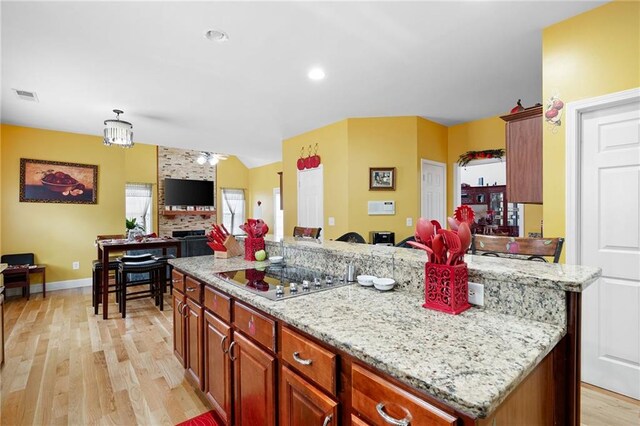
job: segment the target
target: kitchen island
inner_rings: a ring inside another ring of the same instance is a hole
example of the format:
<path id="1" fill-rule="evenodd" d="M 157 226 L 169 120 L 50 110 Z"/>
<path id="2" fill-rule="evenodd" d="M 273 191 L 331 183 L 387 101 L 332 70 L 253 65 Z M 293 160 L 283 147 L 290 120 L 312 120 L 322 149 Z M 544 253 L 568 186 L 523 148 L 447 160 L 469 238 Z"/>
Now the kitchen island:
<path id="1" fill-rule="evenodd" d="M 579 414 L 579 359 L 576 354 L 579 331 L 575 324 L 580 292 L 600 275 L 598 269 L 563 265 L 552 265 L 508 259 L 493 259 L 467 255 L 470 280 L 485 284 L 485 305 L 454 316 L 423 308 L 424 253 L 414 250 L 334 242 L 318 243 L 287 240 L 282 244 L 266 242 L 270 255 L 284 255 L 287 262 L 338 275 L 350 260 L 357 265 L 360 273 L 395 277 L 399 286 L 389 293 L 354 285 L 274 302 L 219 277 L 218 272 L 264 266 L 269 263 L 247 262 L 240 258 L 216 259 L 210 256 L 171 260 L 175 270 L 174 280 L 188 283 L 174 306 L 188 321 L 174 325 L 178 341 L 202 338 L 202 343 L 187 342 L 181 357 L 193 382 L 204 392 L 225 421 L 234 424 L 234 416 L 243 416 L 242 407 L 234 406 L 243 395 L 237 391 L 214 399 L 216 383 L 207 376 L 207 371 L 218 367 L 217 361 L 207 362 L 217 348 L 207 343 L 208 327 L 220 319 L 227 320 L 219 341 L 233 363 L 240 356 L 224 341 L 249 337 L 268 351 L 273 386 L 264 385 L 263 393 L 272 392 L 272 424 L 291 424 L 290 394 L 285 391 L 291 375 L 300 372 L 300 379 L 309 381 L 319 396 L 331 399 L 340 410 L 330 407 L 323 419 L 340 417 L 343 421 L 329 424 L 378 424 L 386 413 L 401 422 L 407 409 L 390 405 L 380 408 L 365 394 L 380 383 L 366 375 L 372 373 L 415 406 L 417 397 L 428 405 L 435 424 L 485 424 L 535 416 L 543 423 L 576 424 Z M 289 360 L 286 351 L 290 334 L 333 355 L 333 385 L 323 386 L 312 370 L 300 371 L 299 360 Z M 261 315 L 270 323 L 273 341 L 250 335 Z M 218 316 L 215 308 L 207 310 L 207 294 L 229 301 L 229 312 Z M 204 307 L 188 297 L 189 286 L 202 285 L 200 302 Z M 234 376 L 223 387 L 241 387 L 242 379 L 234 369 Z M 410 410 L 414 425 L 428 418 Z M 248 326 L 238 323 L 235 318 L 246 318 L 245 311 L 251 312 Z"/>

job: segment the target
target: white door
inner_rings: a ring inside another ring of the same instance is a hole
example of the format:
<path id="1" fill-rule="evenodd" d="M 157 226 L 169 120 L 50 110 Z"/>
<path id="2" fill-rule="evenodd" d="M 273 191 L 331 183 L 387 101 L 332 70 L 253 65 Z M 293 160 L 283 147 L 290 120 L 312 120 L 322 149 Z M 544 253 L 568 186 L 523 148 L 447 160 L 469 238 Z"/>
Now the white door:
<path id="1" fill-rule="evenodd" d="M 428 219 L 437 219 L 442 225 L 446 227 L 446 165 L 443 163 L 434 162 L 422 159 L 421 204 L 421 217 Z"/>
<path id="2" fill-rule="evenodd" d="M 602 267 L 602 277 L 583 293 L 582 366 L 582 380 L 584 381 L 640 400 L 640 169 L 640 103 L 637 98 L 633 102 L 622 105 L 608 106 L 582 115 L 579 132 L 582 136 L 580 151 L 580 192 L 579 263 Z"/>
<path id="3" fill-rule="evenodd" d="M 283 238 L 283 211 L 281 205 L 280 188 L 273 188 L 273 202 L 274 210 L 273 214 L 274 220 L 274 235 L 276 242 Z"/>
<path id="4" fill-rule="evenodd" d="M 323 174 L 322 165 L 313 169 L 298 171 L 298 217 L 297 226 L 310 227 L 323 227 Z M 290 230 L 291 234 L 294 231 Z"/>

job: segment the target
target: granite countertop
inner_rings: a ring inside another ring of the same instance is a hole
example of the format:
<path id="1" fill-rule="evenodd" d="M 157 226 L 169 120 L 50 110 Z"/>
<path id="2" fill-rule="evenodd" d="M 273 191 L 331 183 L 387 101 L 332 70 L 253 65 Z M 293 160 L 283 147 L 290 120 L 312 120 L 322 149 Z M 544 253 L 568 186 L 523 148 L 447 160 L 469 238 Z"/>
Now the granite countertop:
<path id="1" fill-rule="evenodd" d="M 456 316 L 422 308 L 423 299 L 413 293 L 396 290 L 382 293 L 372 288 L 363 288 L 356 284 L 310 295 L 278 301 L 272 301 L 221 280 L 214 274 L 221 271 L 247 268 L 266 263 L 245 261 L 240 258 L 215 260 L 213 255 L 169 260 L 175 267 L 355 357 L 473 417 L 483 418 L 492 413 L 514 388 L 524 379 L 564 336 L 566 329 L 560 326 L 474 308 Z"/>
<path id="2" fill-rule="evenodd" d="M 466 254 L 464 258 L 468 266 L 470 282 L 479 279 L 517 282 L 527 285 L 573 292 L 582 292 L 602 274 L 600 268 L 588 266 L 549 263 L 500 257 L 483 256 Z M 373 254 L 380 256 L 392 256 L 397 260 L 408 262 L 422 268 L 426 259 L 423 251 L 398 247 L 328 241 L 318 242 L 314 240 L 306 241 L 285 236 L 284 240 L 287 247 L 293 246 L 298 249 L 323 250 L 330 252 L 342 254 L 369 256 Z M 275 244 L 280 242 L 268 235 L 265 240 Z"/>

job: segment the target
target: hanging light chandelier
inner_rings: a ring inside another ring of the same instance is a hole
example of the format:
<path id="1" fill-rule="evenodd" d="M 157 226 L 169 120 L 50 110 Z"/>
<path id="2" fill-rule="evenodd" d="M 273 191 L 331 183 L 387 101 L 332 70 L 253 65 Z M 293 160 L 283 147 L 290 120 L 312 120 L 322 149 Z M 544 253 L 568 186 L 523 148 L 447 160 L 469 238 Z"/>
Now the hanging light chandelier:
<path id="1" fill-rule="evenodd" d="M 104 145 L 108 146 L 117 145 L 125 148 L 129 148 L 133 146 L 133 137 L 132 124 L 128 122 L 119 119 L 119 115 L 124 112 L 115 108 L 113 111 L 116 115 L 116 119 L 105 120 L 104 123 L 105 127 L 104 132 Z"/>
<path id="2" fill-rule="evenodd" d="M 196 162 L 201 165 L 208 163 L 212 166 L 217 165 L 220 160 L 224 160 L 228 158 L 228 156 L 224 154 L 213 153 L 205 152 L 201 152 L 196 159 Z"/>

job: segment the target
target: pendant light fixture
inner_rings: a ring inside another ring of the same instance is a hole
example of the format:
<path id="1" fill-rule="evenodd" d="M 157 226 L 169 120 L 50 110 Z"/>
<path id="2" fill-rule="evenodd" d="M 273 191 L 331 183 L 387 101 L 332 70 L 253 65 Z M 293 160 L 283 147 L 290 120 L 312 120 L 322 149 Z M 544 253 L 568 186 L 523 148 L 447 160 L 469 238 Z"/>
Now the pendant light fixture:
<path id="1" fill-rule="evenodd" d="M 128 122 L 119 119 L 119 115 L 124 113 L 122 110 L 114 109 L 113 111 L 116 115 L 116 119 L 105 120 L 104 123 L 105 127 L 104 132 L 104 145 L 108 146 L 117 145 L 125 148 L 129 148 L 133 146 L 133 137 L 132 124 Z"/>

